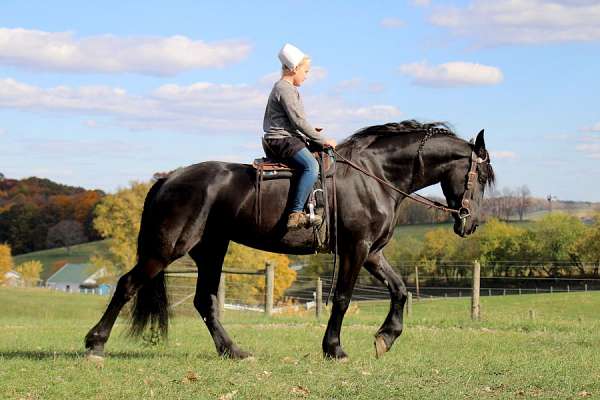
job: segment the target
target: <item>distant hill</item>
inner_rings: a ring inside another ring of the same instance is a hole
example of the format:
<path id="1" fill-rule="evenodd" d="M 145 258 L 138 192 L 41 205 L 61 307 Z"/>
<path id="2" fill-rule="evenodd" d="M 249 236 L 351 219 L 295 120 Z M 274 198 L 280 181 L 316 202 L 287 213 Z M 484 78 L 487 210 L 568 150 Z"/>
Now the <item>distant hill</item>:
<path id="1" fill-rule="evenodd" d="M 32 177 L 20 180 L 6 178 L 0 174 L 0 243 L 5 242 L 11 246 L 13 254 L 20 254 L 54 247 L 60 238 L 49 238 L 48 234 L 51 228 L 64 221 L 68 221 L 69 227 L 75 225 L 80 226 L 81 233 L 78 237 L 80 242 L 101 239 L 93 227 L 93 210 L 97 203 L 104 197 L 105 193 L 99 190 L 92 190 L 60 184 L 47 179 Z"/>
<path id="2" fill-rule="evenodd" d="M 92 255 L 97 254 L 101 256 L 108 257 L 108 253 L 109 239 L 76 245 L 71 247 L 70 252 L 67 252 L 66 248 L 58 248 L 33 252 L 20 255 L 13 257 L 14 264 L 17 265 L 29 260 L 39 260 L 43 265 L 43 270 L 41 274 L 41 279 L 46 280 L 58 267 L 68 263 L 88 263 Z"/>

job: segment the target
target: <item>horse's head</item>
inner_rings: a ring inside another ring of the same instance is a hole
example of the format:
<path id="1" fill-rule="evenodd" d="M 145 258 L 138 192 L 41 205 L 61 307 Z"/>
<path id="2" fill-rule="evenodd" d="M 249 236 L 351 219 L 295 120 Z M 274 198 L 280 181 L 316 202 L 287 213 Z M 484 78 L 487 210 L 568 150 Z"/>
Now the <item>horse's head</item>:
<path id="1" fill-rule="evenodd" d="M 469 144 L 471 151 L 469 155 L 453 162 L 453 167 L 449 169 L 447 174 L 441 182 L 442 189 L 449 207 L 461 211 L 452 215 L 455 221 L 454 226 L 455 233 L 463 237 L 475 232 L 479 222 L 485 186 L 493 184 L 494 180 L 494 173 L 490 163 L 490 157 L 485 147 L 484 134 L 483 130 L 478 134 L 474 144 Z"/>

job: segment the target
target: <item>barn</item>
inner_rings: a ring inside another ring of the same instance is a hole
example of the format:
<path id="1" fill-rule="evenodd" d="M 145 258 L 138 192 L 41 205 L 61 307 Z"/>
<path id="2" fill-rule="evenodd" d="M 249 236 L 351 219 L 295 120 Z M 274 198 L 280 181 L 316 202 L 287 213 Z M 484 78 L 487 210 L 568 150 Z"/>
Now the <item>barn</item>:
<path id="1" fill-rule="evenodd" d="M 91 264 L 70 264 L 65 265 L 46 280 L 46 287 L 66 292 L 77 293 L 90 293 L 106 295 L 110 293 L 110 285 L 103 283 L 101 284 L 97 281 L 107 275 L 105 268 L 97 269 Z"/>

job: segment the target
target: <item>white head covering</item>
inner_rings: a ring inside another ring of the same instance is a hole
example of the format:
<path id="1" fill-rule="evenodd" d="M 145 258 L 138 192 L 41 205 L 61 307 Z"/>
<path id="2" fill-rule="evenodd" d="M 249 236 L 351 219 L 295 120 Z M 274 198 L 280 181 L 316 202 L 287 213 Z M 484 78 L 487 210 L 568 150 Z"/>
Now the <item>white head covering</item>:
<path id="1" fill-rule="evenodd" d="M 286 43 L 280 51 L 278 55 L 279 59 L 284 66 L 291 70 L 295 69 L 300 63 L 304 59 L 305 55 L 301 50 L 294 46 L 288 43 Z"/>

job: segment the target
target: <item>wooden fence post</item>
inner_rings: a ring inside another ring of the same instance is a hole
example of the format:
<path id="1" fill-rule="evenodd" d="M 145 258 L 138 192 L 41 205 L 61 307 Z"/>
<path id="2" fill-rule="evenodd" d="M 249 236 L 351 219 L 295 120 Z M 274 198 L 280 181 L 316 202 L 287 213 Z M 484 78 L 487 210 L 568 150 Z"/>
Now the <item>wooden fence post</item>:
<path id="1" fill-rule="evenodd" d="M 408 292 L 407 295 L 406 310 L 407 316 L 411 316 L 412 314 L 413 301 L 413 297 L 411 292 Z"/>
<path id="2" fill-rule="evenodd" d="M 471 318 L 474 320 L 480 320 L 480 263 L 476 260 L 473 264 L 473 276 L 472 291 L 471 314 Z"/>
<path id="3" fill-rule="evenodd" d="M 584 291 L 587 292 L 588 290 L 588 286 L 587 282 L 584 286 Z"/>
<path id="4" fill-rule="evenodd" d="M 273 312 L 273 302 L 274 280 L 274 268 L 271 262 L 266 262 L 265 267 L 265 313 L 267 316 L 271 316 Z"/>
<path id="5" fill-rule="evenodd" d="M 415 275 L 416 293 L 416 299 L 419 300 L 420 296 L 419 280 L 419 276 L 418 265 L 415 265 Z"/>
<path id="6" fill-rule="evenodd" d="M 316 300 L 315 298 L 316 304 L 316 316 L 318 320 L 321 317 L 322 313 L 322 282 L 319 276 L 317 279 L 316 296 Z"/>
<path id="7" fill-rule="evenodd" d="M 223 273 L 221 273 L 220 278 L 217 297 L 218 299 L 218 318 L 222 320 L 224 313 L 225 297 L 226 275 Z"/>

